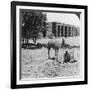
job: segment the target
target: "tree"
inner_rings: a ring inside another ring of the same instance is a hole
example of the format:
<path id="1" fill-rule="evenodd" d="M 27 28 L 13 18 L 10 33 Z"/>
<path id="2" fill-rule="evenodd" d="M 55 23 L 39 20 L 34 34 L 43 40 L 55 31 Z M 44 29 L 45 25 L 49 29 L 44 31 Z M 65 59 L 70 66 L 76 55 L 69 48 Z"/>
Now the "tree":
<path id="1" fill-rule="evenodd" d="M 22 32 L 23 44 L 24 42 L 28 44 L 29 39 L 32 39 L 35 44 L 36 42 L 36 41 L 40 32 L 42 32 L 43 33 L 46 29 L 46 14 L 42 13 L 44 12 L 38 11 L 36 11 L 32 10 L 34 11 L 30 10 L 22 10 L 21 13 L 21 22 Z"/>

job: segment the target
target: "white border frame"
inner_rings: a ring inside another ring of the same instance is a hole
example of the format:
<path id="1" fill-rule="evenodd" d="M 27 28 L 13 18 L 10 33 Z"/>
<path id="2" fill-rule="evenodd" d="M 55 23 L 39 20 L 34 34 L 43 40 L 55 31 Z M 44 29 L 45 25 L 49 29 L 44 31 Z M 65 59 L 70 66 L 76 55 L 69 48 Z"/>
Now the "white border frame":
<path id="1" fill-rule="evenodd" d="M 37 6 L 39 7 L 35 6 L 16 6 L 16 52 L 17 50 L 16 54 L 17 58 L 16 56 L 16 72 L 17 70 L 16 74 L 17 72 L 16 79 L 16 84 L 18 85 L 27 84 L 31 84 L 46 83 L 61 82 L 65 82 L 80 81 L 84 81 L 84 36 L 85 38 L 84 33 L 84 26 L 85 28 L 84 21 L 85 21 L 84 16 L 84 11 L 85 13 L 84 9 L 78 9 L 68 8 L 70 9 L 66 8 L 57 8 L 45 7 L 41 7 Z M 18 73 L 20 73 L 19 69 L 20 71 L 19 67 L 20 63 L 19 65 L 20 61 L 20 52 L 19 54 L 20 50 L 19 52 L 20 48 L 20 45 L 19 47 L 20 43 L 19 41 L 20 39 L 20 35 L 19 37 L 20 33 L 20 29 L 19 31 L 20 27 L 20 19 L 19 15 L 20 17 L 19 13 L 20 15 L 19 10 L 22 9 L 28 9 L 39 10 L 43 10 L 58 11 L 68 11 L 75 12 L 73 11 L 77 12 L 75 11 L 80 12 L 82 12 L 80 16 L 81 23 L 80 28 L 80 56 L 81 64 L 80 65 L 81 69 L 80 76 L 78 77 L 71 77 L 70 75 L 70 78 L 64 77 L 57 78 L 53 79 L 38 79 L 24 80 L 19 80 L 20 74 Z"/>

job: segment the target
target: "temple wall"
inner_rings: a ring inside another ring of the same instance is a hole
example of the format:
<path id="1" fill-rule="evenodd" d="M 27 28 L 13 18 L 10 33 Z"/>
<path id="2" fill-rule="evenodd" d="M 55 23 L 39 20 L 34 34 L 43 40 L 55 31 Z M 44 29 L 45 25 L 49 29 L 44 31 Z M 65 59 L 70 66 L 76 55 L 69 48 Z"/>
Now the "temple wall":
<path id="1" fill-rule="evenodd" d="M 48 28 L 48 32 L 52 32 L 53 33 L 55 37 L 70 37 L 79 36 L 80 32 L 79 34 L 80 30 L 79 32 L 79 27 L 77 27 L 73 25 L 66 24 L 62 23 L 53 22 L 49 23 Z"/>

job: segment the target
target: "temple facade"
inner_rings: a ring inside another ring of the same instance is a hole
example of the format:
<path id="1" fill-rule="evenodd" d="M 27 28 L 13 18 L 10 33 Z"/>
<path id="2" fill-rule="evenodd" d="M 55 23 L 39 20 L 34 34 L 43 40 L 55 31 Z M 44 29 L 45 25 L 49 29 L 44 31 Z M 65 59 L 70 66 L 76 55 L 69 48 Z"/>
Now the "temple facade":
<path id="1" fill-rule="evenodd" d="M 80 32 L 79 34 L 80 30 L 79 27 L 77 27 L 73 25 L 61 23 L 53 22 L 49 22 L 48 24 L 48 28 L 46 36 L 47 35 L 51 33 L 54 33 L 52 34 L 56 37 L 68 37 L 79 36 Z"/>

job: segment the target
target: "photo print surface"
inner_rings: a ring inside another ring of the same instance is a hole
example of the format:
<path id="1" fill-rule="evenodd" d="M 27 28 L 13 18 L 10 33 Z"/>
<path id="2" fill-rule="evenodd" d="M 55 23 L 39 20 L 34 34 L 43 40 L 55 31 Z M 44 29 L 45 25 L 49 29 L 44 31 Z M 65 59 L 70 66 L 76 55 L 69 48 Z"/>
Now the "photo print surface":
<path id="1" fill-rule="evenodd" d="M 80 71 L 80 17 L 80 13 L 76 13 L 60 12 L 46 12 L 38 10 L 27 10 L 21 9 L 20 12 L 20 16 L 21 22 L 20 26 L 21 36 L 21 74 L 21 79 L 30 78 L 43 78 L 48 77 L 46 78 L 62 77 L 75 76 L 79 75 Z"/>
<path id="2" fill-rule="evenodd" d="M 62 82 L 67 81 L 65 82 L 76 80 L 76 81 L 85 79 L 84 78 L 84 57 L 82 57 L 84 50 L 85 49 L 81 49 L 84 47 L 82 39 L 84 32 L 81 32 L 84 30 L 84 26 L 83 24 L 84 20 L 83 19 L 83 15 L 82 11 L 78 10 L 71 10 L 65 9 L 65 10 L 61 8 L 59 11 L 58 9 L 52 10 L 47 10 L 45 7 L 44 9 L 38 8 L 37 9 L 33 8 L 29 7 L 31 8 L 20 8 L 18 9 L 17 18 L 18 16 L 17 21 L 18 23 L 17 27 L 19 30 L 19 40 L 18 44 L 19 48 L 17 51 L 19 51 L 19 61 L 16 61 L 20 64 L 18 64 L 19 70 L 17 70 L 18 72 L 18 80 L 29 83 L 29 81 L 33 81 L 31 83 L 37 80 L 36 82 L 38 82 L 40 79 L 40 83 L 44 82 L 44 83 L 50 80 L 52 82 L 56 80 L 58 83 L 58 80 Z"/>

